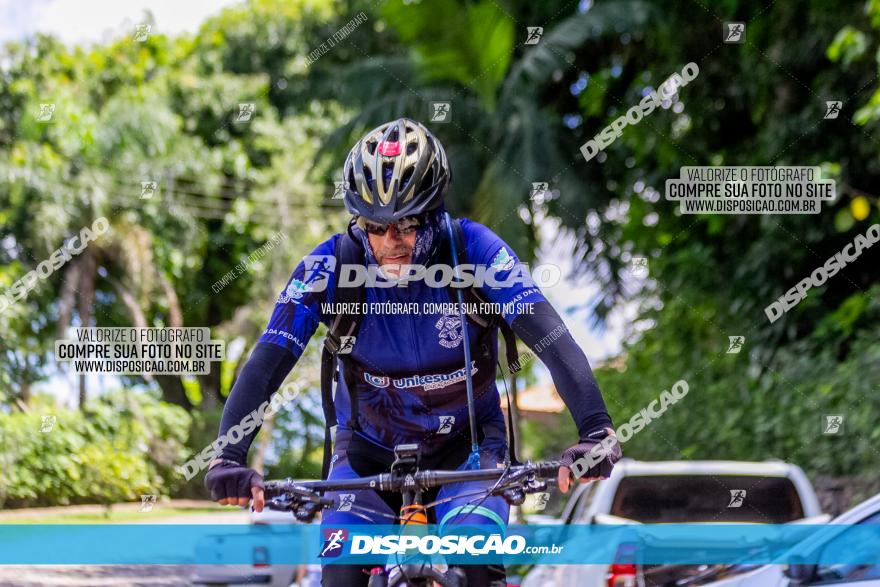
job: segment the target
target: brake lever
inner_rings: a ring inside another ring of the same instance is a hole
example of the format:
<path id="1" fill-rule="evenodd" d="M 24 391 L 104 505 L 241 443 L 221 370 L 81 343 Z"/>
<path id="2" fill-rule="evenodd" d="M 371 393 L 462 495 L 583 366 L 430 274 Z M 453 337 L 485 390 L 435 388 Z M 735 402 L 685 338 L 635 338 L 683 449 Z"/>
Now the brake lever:
<path id="1" fill-rule="evenodd" d="M 269 509 L 292 512 L 299 521 L 310 522 L 320 510 L 333 505 L 333 500 L 325 497 L 310 489 L 294 485 L 286 486 L 280 495 L 266 501 L 266 505 Z"/>
<path id="2" fill-rule="evenodd" d="M 519 471 L 511 474 L 500 483 L 490 494 L 502 496 L 509 505 L 514 506 L 522 505 L 524 503 L 526 494 L 531 494 L 545 492 L 550 485 L 555 485 L 556 479 L 546 479 L 539 477 L 538 471 Z"/>

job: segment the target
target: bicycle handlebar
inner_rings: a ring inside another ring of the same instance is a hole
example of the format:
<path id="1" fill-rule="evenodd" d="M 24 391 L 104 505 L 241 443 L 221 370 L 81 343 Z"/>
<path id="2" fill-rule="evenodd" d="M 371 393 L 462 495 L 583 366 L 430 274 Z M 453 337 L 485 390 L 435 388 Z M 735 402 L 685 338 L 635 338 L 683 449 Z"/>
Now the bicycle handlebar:
<path id="1" fill-rule="evenodd" d="M 328 491 L 365 490 L 376 490 L 402 492 L 420 492 L 438 486 L 470 481 L 496 481 L 495 485 L 486 489 L 486 495 L 501 494 L 510 504 L 517 505 L 523 502 L 526 494 L 544 490 L 547 486 L 546 479 L 555 479 L 560 465 L 556 462 L 543 462 L 502 468 L 458 471 L 431 470 L 417 471 L 413 473 L 391 472 L 361 478 L 318 481 L 299 481 L 292 479 L 266 481 L 263 486 L 268 509 L 293 512 L 295 517 L 302 521 L 309 521 L 322 509 L 336 505 L 334 500 L 323 495 Z"/>
<path id="2" fill-rule="evenodd" d="M 509 480 L 531 477 L 546 479 L 556 478 L 560 463 L 551 461 L 501 468 L 458 471 L 430 470 L 418 471 L 412 474 L 384 473 L 360 478 L 318 481 L 298 481 L 290 478 L 283 480 L 264 482 L 264 489 L 267 498 L 291 492 L 303 497 L 310 493 L 347 490 L 369 490 L 392 491 L 423 490 L 449 484 L 471 481 L 494 480 L 500 479 L 504 475 Z"/>

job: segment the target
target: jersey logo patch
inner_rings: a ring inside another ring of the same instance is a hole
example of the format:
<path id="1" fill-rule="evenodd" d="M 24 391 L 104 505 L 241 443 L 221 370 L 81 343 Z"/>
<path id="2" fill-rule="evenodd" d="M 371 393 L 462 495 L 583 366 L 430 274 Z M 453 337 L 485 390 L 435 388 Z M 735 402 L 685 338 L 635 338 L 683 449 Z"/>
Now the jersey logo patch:
<path id="1" fill-rule="evenodd" d="M 436 323 L 435 327 L 440 331 L 438 335 L 438 341 L 440 345 L 446 348 L 457 348 L 462 341 L 461 320 L 458 316 L 442 316 Z"/>
<path id="2" fill-rule="evenodd" d="M 367 383 L 375 387 L 381 388 L 385 388 L 389 386 L 389 378 L 386 376 L 376 376 L 371 374 L 367 372 L 364 372 L 364 377 Z"/>
<path id="3" fill-rule="evenodd" d="M 515 258 L 508 253 L 506 247 L 502 247 L 493 259 L 490 266 L 499 271 L 506 271 L 512 269 L 515 263 Z"/>
<path id="4" fill-rule="evenodd" d="M 295 279 L 286 287 L 285 294 L 289 300 L 299 300 L 312 289 L 307 284 L 299 280 Z"/>

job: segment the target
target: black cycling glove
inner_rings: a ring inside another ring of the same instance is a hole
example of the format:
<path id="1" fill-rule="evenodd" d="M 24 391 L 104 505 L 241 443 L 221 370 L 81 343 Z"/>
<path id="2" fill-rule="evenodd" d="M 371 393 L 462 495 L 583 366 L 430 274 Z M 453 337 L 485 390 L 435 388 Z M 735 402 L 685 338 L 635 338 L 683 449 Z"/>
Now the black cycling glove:
<path id="1" fill-rule="evenodd" d="M 263 489 L 263 480 L 261 475 L 255 471 L 232 461 L 225 460 L 209 469 L 203 484 L 211 491 L 212 500 L 216 501 L 221 499 L 230 498 L 252 497 L 251 487 L 256 486 Z"/>
<path id="2" fill-rule="evenodd" d="M 568 467 L 572 472 L 575 478 L 588 477 L 600 477 L 605 478 L 609 477 L 615 464 L 622 456 L 620 445 L 615 436 L 611 436 L 605 429 L 592 433 L 578 443 L 564 451 L 560 460 L 560 465 Z M 613 438 L 613 441 L 602 441 L 607 438 Z"/>

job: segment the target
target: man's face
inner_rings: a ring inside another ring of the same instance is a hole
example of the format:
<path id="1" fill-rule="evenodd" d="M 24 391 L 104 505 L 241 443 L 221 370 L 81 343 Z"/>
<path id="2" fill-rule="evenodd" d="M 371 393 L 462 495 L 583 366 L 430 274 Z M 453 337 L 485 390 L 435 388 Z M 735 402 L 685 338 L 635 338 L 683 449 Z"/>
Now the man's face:
<path id="1" fill-rule="evenodd" d="M 368 239 L 374 255 L 380 266 L 384 266 L 383 271 L 386 275 L 393 277 L 400 277 L 400 266 L 410 264 L 412 260 L 412 255 L 416 239 L 416 231 L 403 235 L 398 232 L 393 225 L 389 225 L 384 235 L 367 234 Z"/>

